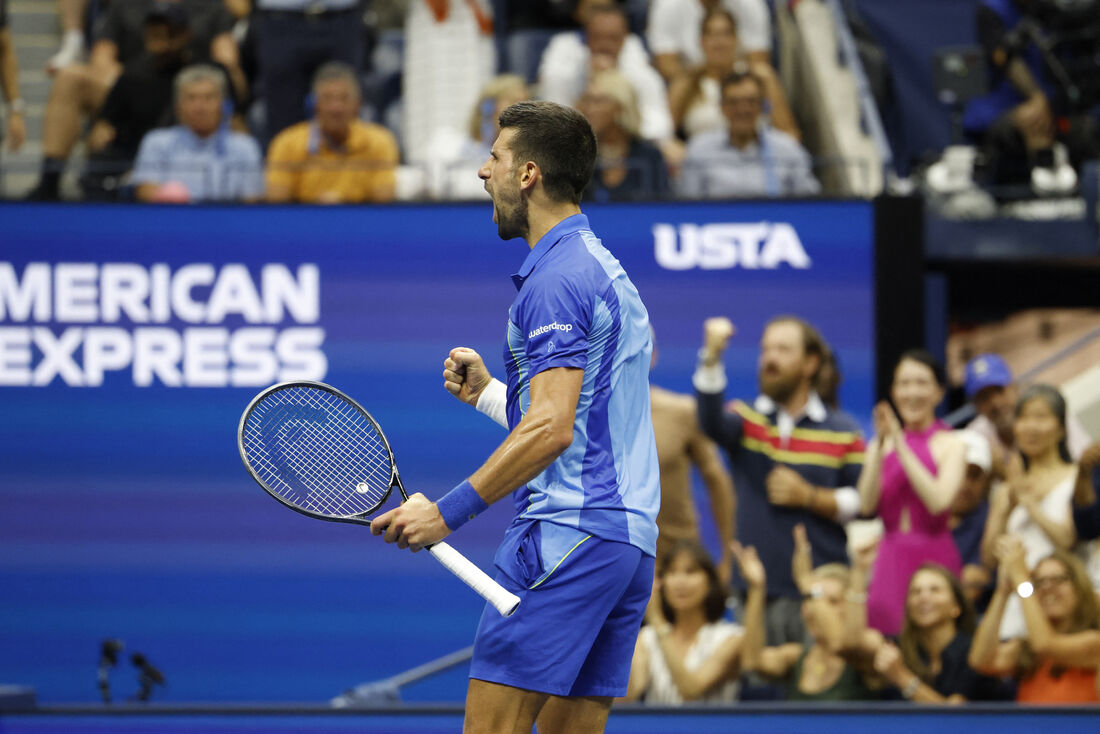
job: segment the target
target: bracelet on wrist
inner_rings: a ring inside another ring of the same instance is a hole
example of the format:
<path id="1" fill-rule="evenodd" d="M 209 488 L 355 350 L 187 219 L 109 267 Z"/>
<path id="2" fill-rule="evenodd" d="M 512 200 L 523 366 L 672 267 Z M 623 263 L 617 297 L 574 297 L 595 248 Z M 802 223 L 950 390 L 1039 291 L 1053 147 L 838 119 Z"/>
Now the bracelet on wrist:
<path id="1" fill-rule="evenodd" d="M 901 691 L 901 695 L 906 699 L 912 699 L 919 689 L 921 682 L 918 676 L 913 675 L 911 679 Z"/>
<path id="2" fill-rule="evenodd" d="M 8 114 L 21 114 L 25 112 L 26 103 L 22 98 L 17 98 L 9 101 L 7 106 Z"/>

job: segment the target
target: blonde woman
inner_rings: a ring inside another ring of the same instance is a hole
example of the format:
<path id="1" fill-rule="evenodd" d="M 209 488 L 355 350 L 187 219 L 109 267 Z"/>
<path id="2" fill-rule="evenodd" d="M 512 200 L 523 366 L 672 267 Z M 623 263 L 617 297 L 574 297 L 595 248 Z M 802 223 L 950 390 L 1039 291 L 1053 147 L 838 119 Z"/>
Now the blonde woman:
<path id="1" fill-rule="evenodd" d="M 611 69 L 594 73 L 585 91 L 574 105 L 589 121 L 597 138 L 597 161 L 593 179 L 583 195 L 587 201 L 617 201 L 661 198 L 669 191 L 669 181 L 665 160 L 656 146 L 640 137 L 640 116 L 636 93 L 628 80 L 618 71 Z"/>

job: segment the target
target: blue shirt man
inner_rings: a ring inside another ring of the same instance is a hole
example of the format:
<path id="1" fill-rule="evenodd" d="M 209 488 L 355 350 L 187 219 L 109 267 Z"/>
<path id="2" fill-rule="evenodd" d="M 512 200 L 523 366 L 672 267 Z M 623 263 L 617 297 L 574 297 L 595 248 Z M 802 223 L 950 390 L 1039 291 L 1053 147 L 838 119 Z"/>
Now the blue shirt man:
<path id="1" fill-rule="evenodd" d="M 505 355 L 508 385 L 491 378 L 479 354 L 463 347 L 452 349 L 443 366 L 446 389 L 511 430 L 506 440 L 475 473 L 433 504 L 420 493 L 372 522 L 372 531 L 403 547 L 418 548 L 435 543 L 510 493 L 516 513 L 497 555 L 497 582 L 522 599 L 516 612 L 506 619 L 487 606 L 478 628 L 467 696 L 466 732 L 529 731 L 537 718 L 540 732 L 602 732 L 613 697 L 624 695 L 636 638 L 652 586 L 659 491 L 659 472 L 649 404 L 648 371 L 652 347 L 647 313 L 626 273 L 590 230 L 578 204 L 595 166 L 595 135 L 578 111 L 549 102 L 522 102 L 500 114 L 500 133 L 479 173 L 490 196 L 500 238 L 524 237 L 532 251 L 513 279 L 519 291 L 510 311 Z"/>
<path id="2" fill-rule="evenodd" d="M 191 201 L 249 201 L 261 198 L 264 186 L 262 156 L 257 142 L 247 135 L 228 130 L 223 122 L 226 97 L 226 78 L 221 70 L 211 65 L 199 64 L 184 68 L 175 79 L 175 111 L 180 124 L 171 128 L 151 131 L 143 138 L 131 178 L 137 189 L 137 198 L 142 201 L 182 202 Z"/>

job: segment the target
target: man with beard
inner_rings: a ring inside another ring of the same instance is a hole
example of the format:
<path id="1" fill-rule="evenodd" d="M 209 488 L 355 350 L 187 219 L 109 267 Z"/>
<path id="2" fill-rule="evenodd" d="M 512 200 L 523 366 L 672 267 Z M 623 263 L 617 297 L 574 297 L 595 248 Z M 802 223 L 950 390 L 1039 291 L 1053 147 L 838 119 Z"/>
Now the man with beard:
<path id="1" fill-rule="evenodd" d="M 859 513 L 859 496 L 855 488 L 861 470 L 864 446 L 857 423 L 847 414 L 828 408 L 814 389 L 820 368 L 828 360 L 829 348 L 813 326 L 794 316 L 782 316 L 769 321 L 762 336 L 758 375 L 761 394 L 751 406 L 736 400 L 727 408 L 723 407 L 726 378 L 721 358 L 735 329 L 729 320 L 720 316 L 704 322 L 704 344 L 694 378 L 700 423 L 705 433 L 727 450 L 738 495 L 736 537 L 745 546 L 755 546 L 767 571 L 769 582 L 766 621 L 769 646 L 802 641 L 801 594 L 792 575 L 793 528 L 803 523 L 813 549 L 813 567 L 832 562 L 847 563 L 845 523 Z"/>
<path id="2" fill-rule="evenodd" d="M 514 615 L 505 619 L 487 605 L 477 632 L 466 704 L 465 733 L 530 731 L 537 718 L 540 732 L 602 733 L 613 698 L 626 694 L 633 649 L 652 587 L 659 501 L 659 469 L 650 413 L 648 371 L 652 348 L 647 312 L 626 273 L 591 230 L 578 204 L 594 170 L 596 139 L 588 123 L 577 110 L 546 101 L 514 103 L 499 115 L 500 132 L 479 174 L 492 200 L 500 238 L 524 237 L 531 250 L 513 280 L 519 292 L 509 311 L 505 356 L 508 385 L 491 377 L 481 357 L 471 349 L 455 347 L 443 364 L 446 390 L 511 430 L 507 438 L 479 469 L 434 504 L 420 493 L 372 522 L 373 532 L 414 551 L 445 538 L 494 502 L 510 494 L 516 512 L 496 557 L 497 581 L 522 599 Z"/>

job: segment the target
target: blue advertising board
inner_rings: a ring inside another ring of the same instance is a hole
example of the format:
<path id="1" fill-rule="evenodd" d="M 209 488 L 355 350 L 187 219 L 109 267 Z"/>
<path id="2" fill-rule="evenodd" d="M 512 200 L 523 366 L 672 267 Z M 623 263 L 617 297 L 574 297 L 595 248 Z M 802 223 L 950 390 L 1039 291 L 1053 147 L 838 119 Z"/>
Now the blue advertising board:
<path id="1" fill-rule="evenodd" d="M 516 291 L 509 277 L 526 256 L 523 241 L 500 242 L 486 205 L 355 208 L 110 207 L 10 204 L 0 210 L 0 682 L 34 685 L 43 701 L 96 699 L 95 663 L 102 638 L 118 637 L 162 668 L 168 683 L 154 694 L 164 700 L 320 700 L 364 680 L 386 676 L 470 643 L 481 601 L 430 559 L 385 546 L 362 527 L 312 521 L 282 508 L 258 489 L 241 466 L 234 437 L 241 410 L 263 386 L 289 378 L 317 379 L 340 387 L 361 402 L 385 427 L 408 489 L 436 497 L 472 472 L 504 436 L 499 427 L 451 398 L 442 388 L 442 361 L 452 346 L 474 347 L 500 375 L 507 308 Z M 842 406 L 866 424 L 873 400 L 872 208 L 868 202 L 819 202 L 611 205 L 585 208 L 594 230 L 624 265 L 649 308 L 659 351 L 652 382 L 687 393 L 705 317 L 727 314 L 739 328 L 727 359 L 731 396 L 754 396 L 757 346 L 766 319 L 790 312 L 816 323 L 836 352 L 843 373 Z M 504 502 L 453 536 L 453 544 L 486 569 L 508 517 Z M 461 671 L 408 694 L 415 698 L 456 700 L 464 691 Z M 112 674 L 116 699 L 134 693 L 134 673 L 127 656 Z"/>

